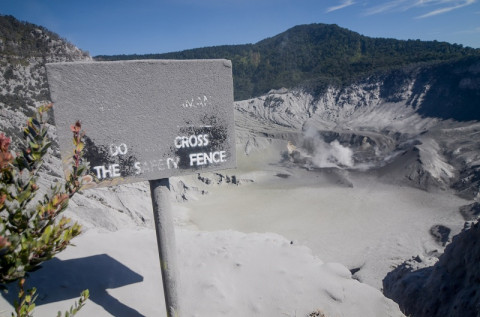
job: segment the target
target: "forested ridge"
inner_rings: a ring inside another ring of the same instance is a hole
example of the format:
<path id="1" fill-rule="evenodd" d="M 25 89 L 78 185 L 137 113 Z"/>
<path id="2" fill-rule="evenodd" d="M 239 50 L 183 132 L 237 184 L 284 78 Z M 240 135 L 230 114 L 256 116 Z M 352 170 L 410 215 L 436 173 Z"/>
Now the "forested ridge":
<path id="1" fill-rule="evenodd" d="M 104 61 L 138 59 L 200 59 L 223 58 L 231 60 L 233 65 L 235 100 L 242 100 L 263 94 L 272 89 L 302 87 L 314 93 L 320 92 L 328 85 L 340 86 L 351 83 L 358 79 L 372 74 L 385 72 L 411 65 L 426 64 L 458 60 L 468 56 L 480 56 L 480 49 L 475 49 L 456 44 L 434 41 L 402 40 L 366 37 L 336 25 L 318 24 L 296 26 L 278 35 L 263 40 L 255 44 L 215 46 L 162 54 L 96 56 L 95 59 Z"/>

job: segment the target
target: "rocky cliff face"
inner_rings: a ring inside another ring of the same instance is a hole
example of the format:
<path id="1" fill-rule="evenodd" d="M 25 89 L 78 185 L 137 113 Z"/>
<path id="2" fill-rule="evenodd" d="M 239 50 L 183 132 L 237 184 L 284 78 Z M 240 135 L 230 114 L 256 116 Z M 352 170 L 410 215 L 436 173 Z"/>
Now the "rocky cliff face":
<path id="1" fill-rule="evenodd" d="M 1 111 L 0 130 L 10 135 L 19 135 L 19 128 L 24 124 L 26 116 L 32 115 L 36 107 L 49 101 L 49 92 L 46 77 L 45 63 L 56 62 L 87 60 L 92 59 L 89 55 L 62 39 L 57 35 L 39 26 L 19 21 L 10 16 L 0 16 L 0 107 Z"/>
<path id="2" fill-rule="evenodd" d="M 431 261 L 418 257 L 406 262 L 387 275 L 383 282 L 384 286 L 384 294 L 398 303 L 404 313 L 408 316 L 446 316 L 459 317 L 480 315 L 480 295 L 479 288 L 480 272 L 478 264 L 480 260 L 480 250 L 479 246 L 480 236 L 480 223 L 468 223 L 462 233 L 453 238 L 452 243 L 447 246 L 444 253 L 432 267 Z"/>

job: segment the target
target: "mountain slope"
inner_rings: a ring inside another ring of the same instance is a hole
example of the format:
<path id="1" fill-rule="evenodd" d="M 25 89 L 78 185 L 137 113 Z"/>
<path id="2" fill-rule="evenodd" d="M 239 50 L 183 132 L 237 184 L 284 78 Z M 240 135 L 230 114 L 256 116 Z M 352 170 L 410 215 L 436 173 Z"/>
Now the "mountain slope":
<path id="1" fill-rule="evenodd" d="M 52 62 L 83 60 L 91 59 L 88 54 L 62 39 L 56 34 L 40 26 L 16 20 L 13 16 L 0 16 L 0 106 L 3 116 L 12 119 L 18 119 L 17 111 L 29 117 L 33 112 L 35 107 L 43 103 L 49 102 L 50 97 L 46 78 L 45 63 Z M 0 120 L 0 130 L 16 135 L 20 126 L 19 122 Z M 23 117 L 20 122 L 25 122 Z"/>
<path id="2" fill-rule="evenodd" d="M 443 42 L 411 40 L 405 41 L 392 39 L 370 38 L 335 25 L 317 24 L 296 26 L 282 33 L 254 44 L 208 47 L 163 54 L 96 56 L 97 60 L 148 59 L 185 59 L 224 58 L 232 60 L 233 66 L 235 100 L 247 99 L 267 93 L 271 89 L 303 87 L 313 92 L 323 92 L 327 86 L 349 84 L 358 79 L 377 72 L 412 64 L 427 63 L 450 60 L 467 56 L 480 56 L 480 50 Z"/>

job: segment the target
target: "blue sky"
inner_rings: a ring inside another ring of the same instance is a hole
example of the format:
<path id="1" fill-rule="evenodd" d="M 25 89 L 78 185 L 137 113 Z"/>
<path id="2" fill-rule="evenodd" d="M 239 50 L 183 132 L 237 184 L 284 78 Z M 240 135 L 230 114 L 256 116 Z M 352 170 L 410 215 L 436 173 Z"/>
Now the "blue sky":
<path id="1" fill-rule="evenodd" d="M 217 45 L 254 43 L 282 32 L 296 25 L 315 23 L 335 24 L 367 36 L 403 39 L 438 40 L 480 48 L 480 0 L 392 0 L 382 1 L 336 0 L 323 1 L 319 0 L 115 0 L 0 0 L 0 13 L 13 15 L 18 19 L 41 25 L 53 31 L 94 56 L 98 55 L 160 53 Z"/>

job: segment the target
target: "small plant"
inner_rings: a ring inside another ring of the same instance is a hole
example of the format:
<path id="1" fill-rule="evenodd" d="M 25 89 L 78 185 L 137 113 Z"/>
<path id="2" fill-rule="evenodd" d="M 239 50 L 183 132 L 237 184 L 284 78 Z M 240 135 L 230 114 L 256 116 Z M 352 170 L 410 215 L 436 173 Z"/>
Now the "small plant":
<path id="1" fill-rule="evenodd" d="M 14 305 L 17 317 L 30 317 L 35 306 L 36 290 L 24 291 L 26 273 L 37 270 L 40 264 L 52 258 L 67 247 L 72 239 L 80 234 L 81 226 L 76 222 L 72 224 L 70 219 L 61 215 L 67 207 L 69 199 L 82 187 L 82 179 L 86 172 L 86 165 L 82 160 L 82 153 L 84 145 L 80 122 L 76 122 L 72 127 L 74 150 L 72 168 L 62 191 L 61 186 L 52 186 L 49 192 L 41 199 L 35 199 L 39 188 L 37 184 L 38 172 L 52 142 L 47 137 L 46 113 L 53 105 L 49 105 L 39 107 L 35 117 L 29 118 L 23 132 L 25 140 L 19 147 L 19 152 L 13 153 L 9 148 L 11 140 L 2 133 L 0 135 L 0 287 L 5 288 L 5 284 L 18 280 L 20 289 L 17 300 Z M 73 316 L 84 304 L 89 295 L 85 290 L 78 301 L 64 316 Z"/>
<path id="2" fill-rule="evenodd" d="M 64 317 L 69 317 L 73 316 L 84 306 L 86 301 L 89 297 L 89 292 L 88 290 L 84 290 L 81 294 L 81 295 L 79 299 L 69 310 L 70 311 L 65 312 Z M 61 317 L 63 315 L 59 311 L 57 317 Z"/>

